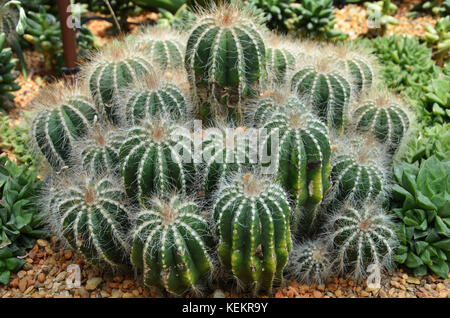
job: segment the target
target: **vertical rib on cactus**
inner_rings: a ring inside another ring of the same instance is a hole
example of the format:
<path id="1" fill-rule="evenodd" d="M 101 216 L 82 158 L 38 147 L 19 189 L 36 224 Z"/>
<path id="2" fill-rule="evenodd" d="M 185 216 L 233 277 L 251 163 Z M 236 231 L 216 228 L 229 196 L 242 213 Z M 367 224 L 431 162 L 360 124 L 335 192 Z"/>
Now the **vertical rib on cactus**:
<path id="1" fill-rule="evenodd" d="M 33 119 L 31 128 L 32 138 L 35 147 L 46 159 L 53 168 L 57 170 L 70 165 L 70 159 L 74 141 L 85 136 L 97 115 L 96 109 L 94 104 L 90 98 L 82 89 L 75 87 L 63 90 L 55 87 L 42 92 L 35 105 L 40 110 Z"/>
<path id="2" fill-rule="evenodd" d="M 334 47 L 329 46 L 324 49 L 332 52 L 328 55 L 330 59 L 337 59 L 338 63 L 350 77 L 353 82 L 355 90 L 355 93 L 359 94 L 372 88 L 373 84 L 376 79 L 376 72 L 377 74 L 376 64 L 368 52 L 365 52 L 360 48 L 353 47 L 348 44 L 341 44 L 333 48 Z"/>
<path id="3" fill-rule="evenodd" d="M 275 183 L 270 179 L 266 179 L 254 174 L 240 174 L 229 184 L 225 183 L 219 191 L 214 208 L 214 217 L 217 233 L 220 238 L 218 251 L 221 262 L 227 270 L 231 270 L 232 274 L 243 287 L 252 289 L 254 293 L 261 291 L 271 293 L 272 285 L 281 283 L 283 271 L 288 259 L 288 253 L 291 248 L 291 242 L 289 225 L 290 219 L 290 210 L 286 195 L 281 186 Z"/>
<path id="4" fill-rule="evenodd" d="M 182 32 L 177 32 L 171 29 L 159 27 L 149 27 L 137 35 L 133 40 L 137 42 L 140 47 L 150 56 L 152 64 L 164 70 L 182 68 L 184 64 L 184 59 L 185 49 L 184 45 L 185 41 L 185 36 Z"/>
<path id="5" fill-rule="evenodd" d="M 151 75 L 133 84 L 122 91 L 117 103 L 120 105 L 120 116 L 124 121 L 124 125 L 135 125 L 147 117 L 152 118 L 169 115 L 176 120 L 186 120 L 191 107 L 187 87 L 188 83 L 183 81 L 184 77 L 174 75 L 170 73 Z M 186 75 L 182 71 L 182 75 Z"/>
<path id="6" fill-rule="evenodd" d="M 243 127 L 235 129 L 231 128 L 215 129 L 210 129 L 206 130 L 202 145 L 202 157 L 203 161 L 202 178 L 202 188 L 207 198 L 215 190 L 222 179 L 228 176 L 232 173 L 240 172 L 249 169 L 252 163 L 256 163 L 256 157 L 254 162 L 251 162 L 250 153 L 250 146 L 249 139 Z"/>
<path id="7" fill-rule="evenodd" d="M 269 34 L 271 35 L 265 35 L 264 40 L 267 47 L 266 50 L 266 65 L 269 81 L 276 84 L 283 84 L 287 83 L 290 72 L 294 70 L 296 65 L 296 59 L 294 55 L 292 50 L 293 44 L 285 37 Z"/>
<path id="8" fill-rule="evenodd" d="M 409 127 L 409 118 L 405 106 L 393 96 L 388 93 L 376 91 L 370 94 L 368 98 L 364 99 L 356 105 L 353 114 L 353 116 L 357 129 L 361 131 L 369 131 L 382 143 L 386 144 L 391 151 L 395 151 Z"/>
<path id="9" fill-rule="evenodd" d="M 193 142 L 191 134 L 181 126 L 166 118 L 160 119 L 146 119 L 138 126 L 133 127 L 129 130 L 126 138 L 120 149 L 119 159 L 122 164 L 122 174 L 126 191 L 128 196 L 134 198 L 142 199 L 156 193 L 167 194 L 168 190 L 179 189 L 184 195 L 191 183 L 195 170 L 193 160 Z"/>
<path id="10" fill-rule="evenodd" d="M 317 239 L 313 241 L 309 240 L 304 242 L 295 244 L 289 256 L 289 263 L 287 269 L 289 276 L 294 278 L 303 283 L 312 284 L 312 283 L 319 284 L 323 284 L 331 274 L 332 270 L 331 265 L 332 261 L 331 254 L 327 245 L 322 239 Z"/>
<path id="11" fill-rule="evenodd" d="M 291 89 L 301 97 L 306 99 L 307 102 L 312 105 L 317 114 L 326 122 L 329 127 L 342 132 L 346 126 L 348 119 L 348 108 L 351 98 L 352 90 L 350 81 L 338 70 L 337 66 L 330 62 L 328 58 L 321 58 L 318 60 L 308 64 L 295 73 L 291 80 Z"/>
<path id="12" fill-rule="evenodd" d="M 325 193 L 330 186 L 328 179 L 330 174 L 330 163 L 331 149 L 328 137 L 328 129 L 323 123 L 306 109 L 297 97 L 290 97 L 280 96 L 271 100 L 263 100 L 256 112 L 256 117 L 262 120 L 261 128 L 266 129 L 267 133 L 266 140 L 262 140 L 263 150 L 268 152 L 275 164 L 278 177 L 282 185 L 292 196 L 295 200 L 297 213 L 293 227 L 295 234 L 301 236 L 311 234 L 315 229 L 317 221 L 317 206 L 323 199 Z M 275 146 L 276 153 L 272 153 L 272 142 Z"/>
<path id="13" fill-rule="evenodd" d="M 334 190 L 333 195 L 334 203 L 343 202 L 348 199 L 352 201 L 361 203 L 368 199 L 373 200 L 380 196 L 382 197 L 386 194 L 387 188 L 389 161 L 387 149 L 380 144 L 370 135 L 347 135 L 345 136 L 332 138 L 332 144 L 335 149 L 332 155 L 332 163 L 331 178 Z"/>
<path id="14" fill-rule="evenodd" d="M 152 66 L 148 61 L 150 60 L 144 52 L 138 50 L 134 47 L 125 43 L 114 41 L 104 49 L 94 56 L 91 63 L 87 63 L 84 67 L 84 74 L 86 75 L 90 91 L 102 113 L 105 112 L 107 117 L 114 123 L 118 123 L 120 119 L 117 113 L 117 105 L 115 105 L 114 100 L 119 91 L 127 86 L 133 81 L 140 79 L 154 72 Z"/>
<path id="15" fill-rule="evenodd" d="M 394 230 L 394 225 L 389 215 L 381 208 L 371 204 L 367 204 L 360 208 L 356 208 L 350 205 L 343 207 L 330 221 L 328 225 L 329 233 L 327 237 L 334 250 L 334 257 L 337 270 L 341 273 L 349 273 L 357 280 L 361 280 L 367 277 L 367 269 L 369 265 L 373 264 L 380 270 L 385 266 L 390 266 L 392 261 L 393 252 L 397 244 L 397 239 Z"/>
<path id="16" fill-rule="evenodd" d="M 204 120 L 210 120 L 208 112 L 212 114 L 213 119 L 231 119 L 242 125 L 244 119 L 244 111 L 242 103 L 246 98 L 257 93 L 265 71 L 265 46 L 258 29 L 259 23 L 249 10 L 248 5 L 245 10 L 236 2 L 231 3 L 224 3 L 218 6 L 213 5 L 209 12 L 200 15 L 199 20 L 191 31 L 187 44 L 185 60 L 185 66 L 189 76 L 194 97 L 198 98 L 197 104 L 202 108 L 198 110 Z"/>
<path id="17" fill-rule="evenodd" d="M 129 230 L 128 213 L 125 203 L 126 196 L 119 183 L 112 178 L 98 178 L 77 174 L 66 176 L 52 187 L 48 194 L 49 206 L 48 204 L 49 221 L 53 227 L 55 234 L 60 235 L 68 242 L 73 249 L 79 251 L 87 261 L 96 264 L 105 264 L 115 267 L 130 264 L 127 258 L 130 248 L 126 240 L 126 234 Z"/>
<path id="18" fill-rule="evenodd" d="M 88 131 L 87 138 L 76 144 L 74 148 L 79 152 L 80 158 L 76 158 L 77 160 L 81 160 L 82 167 L 88 174 L 93 175 L 102 176 L 106 174 L 114 174 L 119 172 L 119 150 L 123 140 L 123 135 L 118 131 L 111 127 L 105 127 L 99 123 L 95 123 L 92 128 Z"/>
<path id="19" fill-rule="evenodd" d="M 133 234 L 133 246 L 131 256 L 132 263 L 139 269 L 143 270 L 144 284 L 148 286 L 155 286 L 176 294 L 181 294 L 189 290 L 195 290 L 200 280 L 213 266 L 207 250 L 213 248 L 214 242 L 208 224 L 200 214 L 200 210 L 194 202 L 185 200 L 178 196 L 174 196 L 167 201 L 154 198 L 151 209 L 143 209 L 137 216 L 137 220 Z"/>

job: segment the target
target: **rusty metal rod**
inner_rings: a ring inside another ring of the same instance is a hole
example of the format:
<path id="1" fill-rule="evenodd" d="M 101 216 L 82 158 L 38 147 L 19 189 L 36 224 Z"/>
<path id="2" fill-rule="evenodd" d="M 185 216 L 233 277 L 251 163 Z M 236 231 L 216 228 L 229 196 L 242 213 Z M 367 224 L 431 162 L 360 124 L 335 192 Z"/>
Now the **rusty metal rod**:
<path id="1" fill-rule="evenodd" d="M 78 71 L 77 62 L 76 42 L 75 39 L 74 24 L 70 8 L 70 0 L 58 0 L 58 8 L 60 23 L 62 38 L 64 55 L 65 67 L 66 65 L 65 74 L 73 74 Z"/>

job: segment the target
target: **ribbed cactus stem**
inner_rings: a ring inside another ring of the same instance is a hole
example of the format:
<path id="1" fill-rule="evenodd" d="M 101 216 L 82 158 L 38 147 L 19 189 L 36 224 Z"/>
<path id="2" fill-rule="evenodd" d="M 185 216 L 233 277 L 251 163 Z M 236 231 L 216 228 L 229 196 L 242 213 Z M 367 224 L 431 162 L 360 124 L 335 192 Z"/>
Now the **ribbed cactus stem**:
<path id="1" fill-rule="evenodd" d="M 385 194 L 387 190 L 387 174 L 386 170 L 388 166 L 387 150 L 369 135 L 357 135 L 350 137 L 346 136 L 335 138 L 335 151 L 332 157 L 332 163 L 331 178 L 334 189 L 334 199 L 338 202 L 344 202 L 349 199 L 354 202 L 362 202 L 368 199 L 374 200 L 381 195 Z"/>
<path id="2" fill-rule="evenodd" d="M 369 203 L 360 208 L 356 208 L 352 206 L 345 206 L 330 220 L 328 241 L 333 245 L 335 262 L 340 273 L 350 273 L 357 281 L 366 278 L 369 265 L 374 265 L 380 269 L 391 264 L 393 253 L 397 244 L 397 239 L 394 230 L 394 226 L 389 215 L 381 208 L 375 205 Z"/>
<path id="3" fill-rule="evenodd" d="M 271 293 L 272 285 L 281 283 L 283 270 L 288 260 L 288 253 L 291 248 L 291 242 L 289 225 L 290 215 L 290 210 L 286 195 L 281 186 L 268 179 L 263 179 L 259 176 L 248 173 L 238 175 L 231 183 L 220 190 L 214 207 L 214 216 L 217 234 L 220 239 L 218 251 L 221 262 L 233 275 L 243 287 L 252 289 L 254 293 L 261 291 Z"/>
<path id="4" fill-rule="evenodd" d="M 271 81 L 277 84 L 283 84 L 287 82 L 289 73 L 295 69 L 296 61 L 294 55 L 286 48 L 272 48 L 270 47 L 266 49 L 266 65 L 269 76 L 271 79 Z"/>
<path id="5" fill-rule="evenodd" d="M 217 129 L 208 129 L 205 133 L 202 145 L 202 158 L 203 162 L 202 177 L 202 189 L 206 197 L 209 197 L 212 192 L 216 190 L 221 181 L 232 173 L 241 172 L 250 168 L 251 164 L 256 163 L 257 157 L 253 163 L 250 157 L 250 150 L 251 144 L 243 126 L 236 129 L 229 128 Z"/>
<path id="6" fill-rule="evenodd" d="M 117 173 L 119 170 L 119 151 L 123 141 L 123 137 L 122 134 L 115 130 L 111 129 L 105 129 L 97 123 L 91 129 L 88 134 L 88 138 L 79 144 L 78 148 L 79 148 L 81 156 L 81 162 L 84 170 L 91 175 L 98 175 L 100 176 L 109 173 Z"/>
<path id="7" fill-rule="evenodd" d="M 143 270 L 144 284 L 148 286 L 155 286 L 176 294 L 181 294 L 187 291 L 195 289 L 200 280 L 212 267 L 212 262 L 207 251 L 212 248 L 214 243 L 208 224 L 200 214 L 200 210 L 194 202 L 185 200 L 178 196 L 173 196 L 169 201 L 154 199 L 151 209 L 144 209 L 139 212 L 133 236 L 133 246 L 131 255 L 132 263 L 139 269 Z"/>
<path id="8" fill-rule="evenodd" d="M 121 103 L 124 108 L 124 116 L 126 120 L 126 124 L 136 125 L 146 117 L 153 118 L 168 114 L 174 119 L 180 119 L 185 120 L 187 117 L 189 101 L 185 91 L 178 86 L 162 79 L 158 79 L 156 76 L 149 76 L 139 82 L 142 83 L 136 83 L 135 87 L 127 89 L 124 93 L 126 96 Z"/>
<path id="9" fill-rule="evenodd" d="M 309 235 L 314 231 L 317 221 L 317 206 L 323 199 L 325 193 L 330 186 L 328 179 L 330 174 L 330 162 L 331 150 L 327 128 L 320 120 L 310 113 L 296 97 L 292 97 L 279 104 L 269 100 L 262 100 L 261 105 L 262 109 L 256 111 L 257 117 L 263 120 L 262 128 L 267 130 L 266 139 L 262 141 L 263 150 L 270 153 L 272 161 L 275 165 L 275 170 L 282 185 L 291 195 L 295 199 L 297 212 L 293 226 L 294 231 L 298 236 Z M 276 148 L 273 154 L 271 148 Z"/>
<path id="10" fill-rule="evenodd" d="M 36 147 L 54 169 L 58 170 L 65 166 L 71 166 L 71 155 L 75 141 L 85 136 L 97 116 L 97 114 L 95 106 L 88 96 L 84 95 L 76 90 L 72 91 L 46 91 L 41 97 L 38 105 L 44 109 L 37 113 L 33 119 L 31 132 L 33 141 Z"/>
<path id="11" fill-rule="evenodd" d="M 167 119 L 159 119 L 151 120 L 147 119 L 138 126 L 133 127 L 129 130 L 126 138 L 120 149 L 119 158 L 122 163 L 122 174 L 126 191 L 130 197 L 142 199 L 156 193 L 166 193 L 171 190 L 178 189 L 184 194 L 186 193 L 194 175 L 195 171 L 193 160 L 193 142 L 191 134 L 182 127 Z"/>
<path id="12" fill-rule="evenodd" d="M 69 175 L 66 182 L 60 184 L 50 193 L 51 199 L 49 217 L 53 222 L 58 235 L 62 235 L 72 248 L 80 252 L 87 261 L 96 264 L 105 264 L 116 267 L 128 264 L 127 254 L 131 251 L 125 236 L 129 229 L 127 209 L 125 205 L 125 193 L 115 180 L 107 178 L 98 179 L 91 177 L 81 177 L 77 175 Z"/>
<path id="13" fill-rule="evenodd" d="M 311 65 L 304 67 L 295 73 L 291 80 L 291 89 L 301 97 L 311 104 L 321 119 L 325 121 L 330 127 L 342 133 L 347 124 L 348 118 L 348 109 L 351 98 L 352 91 L 350 81 L 338 72 L 336 68 L 332 66 L 328 60 L 323 59 Z"/>
<path id="14" fill-rule="evenodd" d="M 85 67 L 90 91 L 100 109 L 104 111 L 109 119 L 114 123 L 118 123 L 120 119 L 118 114 L 117 105 L 115 105 L 115 98 L 117 98 L 120 90 L 126 87 L 132 82 L 143 78 L 153 73 L 153 67 L 148 61 L 146 54 L 126 45 L 121 46 L 117 42 L 113 42 L 94 59 L 92 63 L 88 63 Z"/>
<path id="15" fill-rule="evenodd" d="M 327 245 L 322 239 L 317 239 L 313 241 L 309 240 L 301 243 L 295 244 L 289 257 L 289 263 L 287 269 L 289 275 L 301 282 L 310 284 L 313 283 L 320 284 L 325 282 L 332 272 L 332 261 L 331 254 Z"/>
<path id="16" fill-rule="evenodd" d="M 265 46 L 257 27 L 257 21 L 244 9 L 239 7 L 236 1 L 233 5 L 225 3 L 217 7 L 213 6 L 210 12 L 201 16 L 189 35 L 186 50 L 185 65 L 193 91 L 192 95 L 198 98 L 198 104 L 204 106 L 204 103 L 208 103 L 211 109 L 206 111 L 211 113 L 214 119 L 230 119 L 242 125 L 244 118 L 244 111 L 242 103 L 246 98 L 258 92 L 265 70 Z M 199 113 L 204 117 L 209 115 L 202 109 L 198 109 Z M 202 118 L 206 120 L 211 118 Z"/>
<path id="17" fill-rule="evenodd" d="M 356 124 L 358 130 L 363 131 L 370 131 L 380 142 L 386 144 L 394 152 L 408 129 L 410 120 L 404 106 L 403 106 L 392 97 L 380 94 L 373 99 L 365 100 L 358 104 L 353 114 Z"/>

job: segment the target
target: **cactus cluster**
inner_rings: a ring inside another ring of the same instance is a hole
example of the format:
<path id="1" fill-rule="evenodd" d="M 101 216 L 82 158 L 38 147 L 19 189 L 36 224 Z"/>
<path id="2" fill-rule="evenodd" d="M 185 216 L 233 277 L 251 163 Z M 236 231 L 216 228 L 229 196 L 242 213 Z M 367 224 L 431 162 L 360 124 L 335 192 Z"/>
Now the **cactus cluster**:
<path id="1" fill-rule="evenodd" d="M 19 85 L 15 81 L 17 75 L 14 71 L 17 61 L 16 59 L 12 58 L 12 53 L 11 48 L 6 48 L 6 36 L 4 33 L 0 33 L 0 109 L 6 109 L 10 107 L 12 102 L 14 98 L 13 91 L 20 89 Z"/>
<path id="2" fill-rule="evenodd" d="M 401 141 L 411 120 L 392 104 L 370 104 L 377 69 L 363 51 L 287 38 L 267 33 L 249 7 L 242 8 L 234 2 L 197 11 L 194 24 L 188 32 L 167 30 L 157 27 L 108 44 L 83 66 L 80 87 L 42 96 L 40 104 L 47 107 L 37 112 L 33 122 L 33 142 L 53 169 L 47 174 L 42 169 L 42 175 L 50 182 L 49 193 L 43 195 L 53 228 L 90 261 L 104 264 L 132 266 L 141 274 L 145 285 L 157 287 L 173 294 L 201 291 L 207 282 L 233 283 L 246 291 L 270 293 L 274 286 L 281 284 L 284 272 L 307 282 L 319 282 L 336 272 L 353 273 L 358 279 L 366 276 L 370 263 L 380 268 L 389 262 L 394 246 L 390 220 L 381 212 L 383 200 L 389 192 L 390 152 L 381 150 Z M 203 120 L 201 125 L 188 126 L 198 117 Z"/>

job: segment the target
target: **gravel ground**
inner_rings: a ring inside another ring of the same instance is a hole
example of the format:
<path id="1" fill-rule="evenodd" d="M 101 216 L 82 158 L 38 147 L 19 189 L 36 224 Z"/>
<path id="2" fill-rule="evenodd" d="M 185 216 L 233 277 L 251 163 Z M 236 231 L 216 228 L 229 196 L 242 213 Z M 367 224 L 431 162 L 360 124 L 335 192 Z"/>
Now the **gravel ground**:
<path id="1" fill-rule="evenodd" d="M 55 236 L 48 240 L 39 239 L 34 248 L 27 252 L 26 263 L 21 271 L 12 275 L 8 285 L 0 285 L 0 298 L 128 298 L 161 297 L 168 296 L 143 286 L 133 275 L 121 275 L 102 272 L 96 268 L 85 263 L 80 255 L 70 250 L 60 249 Z M 332 278 L 324 285 L 306 285 L 293 281 L 286 282 L 286 287 L 275 289 L 272 297 L 279 298 L 334 298 L 338 297 L 357 298 L 372 297 L 417 298 L 448 298 L 450 294 L 450 279 L 441 279 L 435 276 L 413 277 L 400 270 L 384 276 L 382 280 L 382 287 L 378 289 L 369 289 L 365 283 L 358 284 L 351 280 L 340 278 Z M 81 270 L 81 288 L 74 288 L 67 285 L 68 265 L 77 264 Z M 247 294 L 230 293 L 217 288 L 213 293 L 203 295 L 207 297 L 214 297 L 218 298 L 229 297 L 251 297 Z"/>

